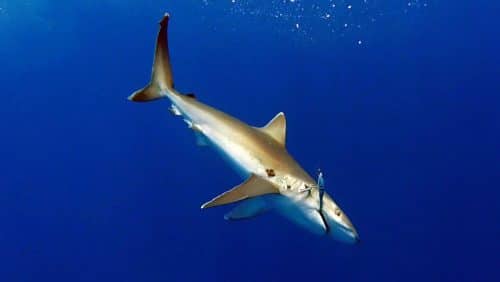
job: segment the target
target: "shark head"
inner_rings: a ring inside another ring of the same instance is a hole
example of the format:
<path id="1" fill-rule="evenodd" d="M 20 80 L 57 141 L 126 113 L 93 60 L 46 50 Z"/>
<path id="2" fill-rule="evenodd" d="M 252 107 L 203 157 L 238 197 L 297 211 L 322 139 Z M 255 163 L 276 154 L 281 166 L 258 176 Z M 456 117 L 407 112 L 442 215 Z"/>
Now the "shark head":
<path id="1" fill-rule="evenodd" d="M 327 235 L 336 240 L 345 243 L 354 244 L 360 242 L 359 236 L 355 228 L 346 214 L 342 210 L 333 200 L 326 192 L 323 196 L 323 203 L 321 209 L 318 209 L 324 223 Z"/>
<path id="2" fill-rule="evenodd" d="M 281 195 L 286 197 L 277 197 L 285 203 L 277 206 L 283 211 L 281 213 L 299 225 L 316 234 L 328 237 L 341 242 L 349 244 L 355 244 L 359 242 L 359 236 L 355 228 L 346 214 L 332 198 L 331 196 L 324 191 L 322 182 L 315 183 L 310 179 L 298 178 L 288 175 L 285 182 L 290 183 L 291 190 L 282 191 Z"/>

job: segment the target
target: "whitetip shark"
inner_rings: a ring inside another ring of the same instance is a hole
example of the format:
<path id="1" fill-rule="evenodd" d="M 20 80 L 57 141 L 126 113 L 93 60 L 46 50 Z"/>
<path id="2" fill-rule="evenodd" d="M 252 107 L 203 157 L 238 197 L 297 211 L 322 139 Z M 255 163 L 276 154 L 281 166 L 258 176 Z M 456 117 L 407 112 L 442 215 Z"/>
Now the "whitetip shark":
<path id="1" fill-rule="evenodd" d="M 200 102 L 193 94 L 180 94 L 174 87 L 168 44 L 167 34 L 169 15 L 165 14 L 161 21 L 157 37 L 151 81 L 147 86 L 133 93 L 127 99 L 137 102 L 145 102 L 167 97 L 171 102 L 170 112 L 174 115 L 182 117 L 196 136 L 197 144 L 201 146 L 211 145 L 227 159 L 246 180 L 241 184 L 219 195 L 202 205 L 202 209 L 239 202 L 237 206 L 224 217 L 229 220 L 247 219 L 260 214 L 272 208 L 299 225 L 317 234 L 324 235 L 346 243 L 359 243 L 358 234 L 348 217 L 328 194 L 324 192 L 322 174 L 320 173 L 317 182 L 307 173 L 300 166 L 288 153 L 285 146 L 286 132 L 286 122 L 284 113 L 280 112 L 264 127 L 253 127 L 227 114 Z"/>

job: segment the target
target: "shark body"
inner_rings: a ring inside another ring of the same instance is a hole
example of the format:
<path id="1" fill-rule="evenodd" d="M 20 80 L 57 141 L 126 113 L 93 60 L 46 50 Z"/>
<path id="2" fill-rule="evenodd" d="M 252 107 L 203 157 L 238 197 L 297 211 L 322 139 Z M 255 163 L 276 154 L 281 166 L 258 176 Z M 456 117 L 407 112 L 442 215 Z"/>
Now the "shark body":
<path id="1" fill-rule="evenodd" d="M 227 160 L 233 165 L 245 181 L 241 184 L 203 204 L 202 209 L 239 202 L 237 206 L 224 217 L 229 220 L 234 220 L 251 218 L 272 208 L 299 225 L 317 234 L 325 235 L 346 243 L 355 243 L 359 241 L 359 236 L 349 219 L 329 195 L 321 190 L 317 183 L 292 157 L 285 148 L 286 130 L 286 122 L 284 113 L 279 113 L 264 127 L 253 127 L 225 113 L 198 101 L 192 94 L 185 95 L 175 91 L 169 57 L 167 34 L 169 16 L 167 13 L 160 22 L 160 28 L 157 38 L 151 82 L 145 87 L 128 96 L 131 101 L 142 102 L 165 98 L 169 99 L 172 104 L 170 110 L 174 115 L 182 118 L 194 132 L 198 146 L 211 145 Z"/>

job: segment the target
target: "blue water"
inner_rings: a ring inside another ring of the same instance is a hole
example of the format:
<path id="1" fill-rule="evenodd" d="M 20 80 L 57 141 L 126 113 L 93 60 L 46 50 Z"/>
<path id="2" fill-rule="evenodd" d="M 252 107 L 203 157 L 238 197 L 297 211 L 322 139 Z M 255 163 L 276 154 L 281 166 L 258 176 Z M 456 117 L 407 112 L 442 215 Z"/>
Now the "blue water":
<path id="1" fill-rule="evenodd" d="M 492 14 L 500 6 L 493 1 L 484 5 L 471 1 L 367 1 L 211 1 L 34 1 L 0 0 L 0 169 L 0 281 L 433 281 L 500 281 L 499 173 L 500 169 L 499 68 L 500 64 L 498 26 Z M 199 211 L 200 204 L 242 181 L 213 151 L 195 146 L 194 138 L 183 123 L 169 115 L 166 101 L 144 104 L 130 103 L 125 97 L 148 82 L 157 23 L 165 11 L 171 12 L 170 39 L 176 87 L 182 92 L 195 92 L 200 100 L 254 125 L 263 125 L 281 110 L 286 113 L 288 125 L 287 148 L 311 174 L 320 166 L 326 175 L 327 189 L 347 213 L 359 231 L 363 243 L 351 246 L 318 237 L 273 214 L 241 222 L 227 222 L 222 219 L 228 207 Z"/>

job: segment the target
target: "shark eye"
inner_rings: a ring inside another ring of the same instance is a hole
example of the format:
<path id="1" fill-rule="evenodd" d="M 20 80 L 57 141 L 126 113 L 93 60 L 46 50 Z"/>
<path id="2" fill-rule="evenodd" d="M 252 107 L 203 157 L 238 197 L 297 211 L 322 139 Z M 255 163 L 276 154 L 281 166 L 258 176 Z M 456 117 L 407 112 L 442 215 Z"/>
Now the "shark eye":
<path id="1" fill-rule="evenodd" d="M 342 213 L 341 213 L 340 209 L 336 209 L 335 212 L 335 213 L 337 216 L 341 216 Z"/>

